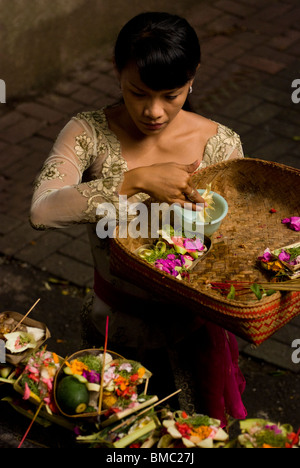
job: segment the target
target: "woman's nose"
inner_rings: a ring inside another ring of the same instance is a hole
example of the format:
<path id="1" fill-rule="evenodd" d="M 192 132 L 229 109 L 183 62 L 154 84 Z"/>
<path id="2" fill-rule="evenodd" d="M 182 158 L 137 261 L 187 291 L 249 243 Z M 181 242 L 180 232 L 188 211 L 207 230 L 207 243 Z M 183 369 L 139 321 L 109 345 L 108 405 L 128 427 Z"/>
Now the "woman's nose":
<path id="1" fill-rule="evenodd" d="M 163 108 L 159 100 L 150 100 L 145 104 L 144 111 L 144 115 L 148 118 L 152 120 L 156 120 L 160 118 L 163 114 Z"/>

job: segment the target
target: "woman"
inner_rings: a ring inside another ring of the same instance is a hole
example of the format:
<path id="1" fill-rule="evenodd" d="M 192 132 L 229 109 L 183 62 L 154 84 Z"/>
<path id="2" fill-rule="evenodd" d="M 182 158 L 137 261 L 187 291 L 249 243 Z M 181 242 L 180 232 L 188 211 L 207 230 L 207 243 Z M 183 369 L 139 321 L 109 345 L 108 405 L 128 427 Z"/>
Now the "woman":
<path id="1" fill-rule="evenodd" d="M 222 125 L 189 111 L 188 98 L 200 61 L 200 47 L 195 31 L 183 18 L 165 13 L 142 13 L 124 25 L 116 41 L 114 60 L 122 94 L 122 101 L 115 105 L 97 111 L 82 113 L 73 118 L 61 132 L 36 182 L 31 211 L 31 223 L 36 228 L 63 228 L 75 223 L 87 223 L 95 266 L 94 295 L 84 309 L 83 320 L 89 345 L 102 346 L 106 318 L 109 314 L 109 337 L 110 349 L 143 362 L 154 373 L 150 383 L 154 386 L 157 378 L 161 390 L 168 384 L 182 387 L 180 402 L 189 412 L 199 411 L 220 419 L 226 424 L 226 412 L 237 418 L 244 418 L 246 413 L 240 397 L 245 383 L 237 366 L 237 347 L 233 336 L 215 325 L 201 320 L 187 311 L 182 312 L 175 304 L 164 303 L 143 290 L 126 282 L 126 278 L 116 278 L 109 271 L 109 239 L 97 237 L 95 224 L 99 218 L 97 210 L 105 203 L 113 203 L 118 215 L 122 216 L 122 207 L 119 203 L 120 195 L 128 197 L 129 203 L 146 201 L 150 196 L 160 202 L 183 204 L 189 202 L 194 210 L 203 200 L 190 184 L 190 176 L 197 170 L 222 160 L 243 156 L 239 136 Z"/>

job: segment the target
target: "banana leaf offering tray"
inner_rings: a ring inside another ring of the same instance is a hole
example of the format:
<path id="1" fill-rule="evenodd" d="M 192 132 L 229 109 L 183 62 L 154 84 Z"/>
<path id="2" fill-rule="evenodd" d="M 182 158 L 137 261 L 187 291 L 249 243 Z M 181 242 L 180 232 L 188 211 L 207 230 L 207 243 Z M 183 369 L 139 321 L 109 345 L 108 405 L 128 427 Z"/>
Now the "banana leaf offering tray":
<path id="1" fill-rule="evenodd" d="M 251 343 L 258 345 L 300 313 L 299 271 L 295 259 L 290 266 L 284 257 L 282 263 L 278 257 L 284 249 L 299 245 L 300 235 L 297 223 L 300 219 L 300 171 L 283 165 L 258 159 L 245 158 L 218 163 L 194 174 L 194 186 L 200 189 L 211 185 L 211 190 L 223 196 L 228 204 L 228 213 L 218 230 L 211 236 L 208 251 L 184 277 L 179 278 L 157 268 L 136 253 L 145 245 L 154 243 L 149 231 L 149 237 L 121 237 L 117 227 L 114 237 L 111 241 L 111 270 L 115 275 L 128 278 L 127 280 L 148 290 L 165 301 L 182 305 L 185 310 L 195 311 L 202 317 L 219 325 Z M 265 258 L 268 252 L 275 253 L 277 258 Z"/>
<path id="2" fill-rule="evenodd" d="M 34 349 L 38 349 L 51 335 L 49 330 L 45 324 L 36 320 L 32 319 L 14 311 L 5 311 L 0 313 L 0 338 L 5 345 L 5 362 L 16 365 L 23 361 Z"/>

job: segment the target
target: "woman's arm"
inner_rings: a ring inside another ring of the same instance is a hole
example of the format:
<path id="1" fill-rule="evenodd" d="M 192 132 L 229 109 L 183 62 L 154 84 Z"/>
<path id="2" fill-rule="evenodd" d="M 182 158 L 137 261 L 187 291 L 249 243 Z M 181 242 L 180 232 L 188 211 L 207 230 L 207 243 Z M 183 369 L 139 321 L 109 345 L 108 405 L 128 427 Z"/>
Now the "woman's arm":
<path id="1" fill-rule="evenodd" d="M 175 163 L 165 163 L 142 167 L 128 171 L 126 163 L 118 154 L 114 156 L 105 143 L 105 138 L 83 119 L 72 119 L 64 128 L 58 137 L 35 183 L 30 215 L 30 222 L 35 229 L 60 228 L 79 223 L 96 223 L 100 217 L 97 213 L 98 204 L 107 203 L 112 204 L 118 218 L 119 214 L 119 195 L 126 195 L 129 202 L 135 202 L 134 195 L 143 193 L 145 198 L 151 196 L 159 202 L 178 203 L 182 205 L 189 202 L 188 197 L 195 202 L 190 206 L 195 209 L 195 203 L 203 203 L 204 201 L 191 185 L 191 175 L 199 165 L 199 160 L 190 165 L 183 165 Z M 97 165 L 96 172 L 103 174 L 101 178 L 82 183 L 83 173 L 93 164 Z M 105 162 L 105 171 L 101 168 Z"/>
<path id="2" fill-rule="evenodd" d="M 59 135 L 49 156 L 35 182 L 35 187 L 32 200 L 30 215 L 30 220 L 33 227 L 37 229 L 56 228 L 66 227 L 72 224 L 92 222 L 96 222 L 98 218 L 96 212 L 98 204 L 103 202 L 118 203 L 118 190 L 122 182 L 123 169 L 120 165 L 119 171 L 115 171 L 114 175 L 109 174 L 101 179 L 86 182 L 82 182 L 83 173 L 94 163 L 99 164 L 99 171 L 107 155 L 107 150 L 88 123 L 79 119 L 72 119 L 64 128 Z"/>

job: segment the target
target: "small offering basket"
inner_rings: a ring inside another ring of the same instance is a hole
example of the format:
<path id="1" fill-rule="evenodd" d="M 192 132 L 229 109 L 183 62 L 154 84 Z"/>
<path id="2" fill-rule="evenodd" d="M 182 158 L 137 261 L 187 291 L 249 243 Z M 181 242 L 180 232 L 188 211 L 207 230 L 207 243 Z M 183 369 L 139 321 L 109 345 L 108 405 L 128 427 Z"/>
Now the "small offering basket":
<path id="1" fill-rule="evenodd" d="M 39 329 L 43 331 L 43 337 L 36 342 L 36 347 L 28 349 L 22 352 L 10 353 L 12 352 L 7 351 L 5 356 L 6 362 L 13 365 L 17 365 L 23 362 L 30 354 L 43 345 L 45 341 L 49 339 L 51 336 L 50 332 L 46 325 L 43 323 L 27 317 L 24 320 L 24 315 L 14 311 L 5 311 L 0 313 L 0 317 L 4 315 L 10 318 L 13 322 L 15 328 L 21 321 L 23 327 L 26 326 L 35 328 Z"/>
<path id="2" fill-rule="evenodd" d="M 300 277 L 300 263 L 296 264 L 292 264 L 285 259 L 280 257 L 283 252 L 289 252 L 294 249 L 295 249 L 299 250 L 300 246 L 300 242 L 298 242 L 293 244 L 287 245 L 278 249 L 273 250 L 272 253 L 276 258 L 278 258 L 289 272 L 289 276 L 291 279 Z"/>
<path id="3" fill-rule="evenodd" d="M 92 420 L 100 415 L 107 414 L 109 409 L 115 405 L 121 390 L 116 392 L 108 386 L 104 386 L 102 392 L 102 405 L 99 412 L 99 406 L 101 387 L 101 377 L 103 370 L 103 349 L 92 348 L 78 351 L 65 359 L 55 377 L 54 384 L 54 399 L 57 407 L 61 414 L 68 418 L 74 418 L 79 419 L 83 418 Z M 124 363 L 124 370 L 128 369 L 131 361 L 114 352 L 107 350 L 105 357 L 105 363 L 104 370 L 109 379 L 113 374 L 114 370 L 118 363 Z M 85 364 L 92 361 L 95 362 L 94 358 L 99 361 L 100 365 L 98 369 L 93 365 Z M 144 393 L 146 393 L 149 375 L 144 380 Z M 119 388 L 123 390 L 120 376 L 118 384 L 121 384 Z M 129 390 L 124 382 L 124 391 Z M 118 408 L 119 414 L 123 413 Z M 72 394 L 65 393 L 71 391 Z M 73 399 L 76 399 L 75 404 Z M 82 402 L 80 399 L 82 395 Z"/>

